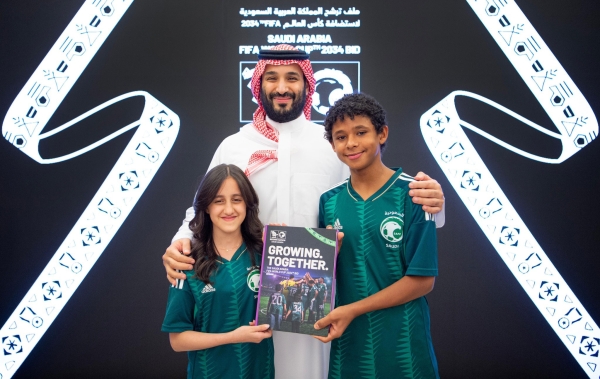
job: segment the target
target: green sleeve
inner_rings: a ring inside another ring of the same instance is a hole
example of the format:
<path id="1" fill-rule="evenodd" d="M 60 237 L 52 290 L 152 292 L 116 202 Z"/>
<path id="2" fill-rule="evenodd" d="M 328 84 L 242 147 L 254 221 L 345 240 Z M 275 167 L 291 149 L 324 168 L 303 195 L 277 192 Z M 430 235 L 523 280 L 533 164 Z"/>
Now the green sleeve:
<path id="1" fill-rule="evenodd" d="M 165 317 L 161 329 L 163 332 L 176 333 L 193 330 L 194 324 L 194 313 L 195 301 L 190 287 L 188 282 L 189 278 L 184 281 L 181 289 L 170 286 Z"/>
<path id="2" fill-rule="evenodd" d="M 325 222 L 325 218 L 324 203 L 325 203 L 323 194 L 321 195 L 319 203 L 319 207 L 318 226 L 320 228 L 324 228 L 327 226 Z"/>
<path id="3" fill-rule="evenodd" d="M 405 221 L 404 253 L 407 269 L 405 275 L 426 276 L 438 276 L 437 244 L 436 226 L 433 216 L 423 211 L 420 205 L 415 205 L 411 200 L 409 196 L 406 196 L 405 209 L 406 216 Z"/>

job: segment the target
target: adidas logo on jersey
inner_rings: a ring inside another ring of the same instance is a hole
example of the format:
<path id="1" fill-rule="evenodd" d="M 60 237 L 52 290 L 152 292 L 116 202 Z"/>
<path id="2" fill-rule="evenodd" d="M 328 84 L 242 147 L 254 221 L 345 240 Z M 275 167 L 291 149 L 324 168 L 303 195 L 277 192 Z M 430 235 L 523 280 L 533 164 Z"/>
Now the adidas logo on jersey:
<path id="1" fill-rule="evenodd" d="M 334 222 L 333 229 L 339 230 L 343 229 L 343 227 L 340 223 L 339 218 Z"/>
<path id="2" fill-rule="evenodd" d="M 215 292 L 216 290 L 210 283 L 208 284 L 206 284 L 206 285 L 201 292 L 204 294 L 204 293 Z"/>

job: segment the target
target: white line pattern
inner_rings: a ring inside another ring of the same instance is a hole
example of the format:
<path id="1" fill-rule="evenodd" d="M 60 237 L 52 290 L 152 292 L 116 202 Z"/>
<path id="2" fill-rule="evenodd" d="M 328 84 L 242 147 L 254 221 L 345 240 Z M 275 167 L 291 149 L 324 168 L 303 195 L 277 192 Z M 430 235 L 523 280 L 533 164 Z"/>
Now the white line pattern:
<path id="1" fill-rule="evenodd" d="M 3 121 L 2 134 L 5 139 L 37 162 L 43 164 L 59 163 L 82 155 L 136 127 L 136 132 L 85 210 L 20 303 L 0 331 L 0 379 L 11 378 L 61 311 L 121 226 L 148 186 L 171 149 L 179 131 L 179 117 L 147 92 L 137 91 L 122 95 L 100 105 L 63 125 L 45 133 L 41 132 L 77 80 L 134 0 L 86 0 L 15 99 Z M 139 120 L 82 149 L 60 157 L 45 159 L 40 156 L 38 148 L 40 140 L 56 135 L 110 105 L 134 96 L 144 96 L 145 105 Z"/>
<path id="2" fill-rule="evenodd" d="M 598 375 L 600 335 L 597 325 L 558 272 L 513 207 L 467 137 L 462 127 L 468 128 L 495 143 L 524 157 L 544 163 L 561 163 L 579 151 L 597 136 L 598 127 L 595 115 L 584 97 L 514 1 L 486 0 L 466 0 L 522 78 L 555 125 L 559 133 L 552 132 L 492 101 L 476 94 L 463 91 L 452 92 L 424 114 L 420 121 L 421 131 L 429 149 L 469 211 L 500 256 L 542 315 L 588 376 Z M 557 158 L 540 157 L 517 148 L 460 119 L 454 103 L 457 96 L 466 96 L 490 105 L 548 136 L 558 139 L 562 142 L 562 154 Z"/>

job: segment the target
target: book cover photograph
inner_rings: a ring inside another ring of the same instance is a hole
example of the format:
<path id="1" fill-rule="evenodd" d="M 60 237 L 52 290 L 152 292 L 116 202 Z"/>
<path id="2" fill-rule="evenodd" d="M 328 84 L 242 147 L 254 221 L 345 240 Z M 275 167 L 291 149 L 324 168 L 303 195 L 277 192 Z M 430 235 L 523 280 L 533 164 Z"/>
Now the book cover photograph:
<path id="1" fill-rule="evenodd" d="M 316 321 L 326 316 L 334 308 L 335 290 L 335 271 L 337 240 L 337 230 L 333 229 L 280 226 L 267 225 L 265 229 L 256 321 L 260 324 L 270 324 L 272 330 L 312 335 L 327 336 L 328 329 L 315 330 L 313 326 Z"/>

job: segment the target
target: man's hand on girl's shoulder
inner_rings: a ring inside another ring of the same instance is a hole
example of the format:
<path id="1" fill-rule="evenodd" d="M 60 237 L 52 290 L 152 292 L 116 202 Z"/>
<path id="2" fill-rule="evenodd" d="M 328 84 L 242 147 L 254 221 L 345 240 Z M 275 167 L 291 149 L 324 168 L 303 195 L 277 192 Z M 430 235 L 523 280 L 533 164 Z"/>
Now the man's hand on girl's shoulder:
<path id="1" fill-rule="evenodd" d="M 172 285 L 176 285 L 177 279 L 185 280 L 187 275 L 177 271 L 191 270 L 193 269 L 194 259 L 189 256 L 191 252 L 191 241 L 185 238 L 174 241 L 166 250 L 162 258 L 167 275 L 167 279 Z"/>

